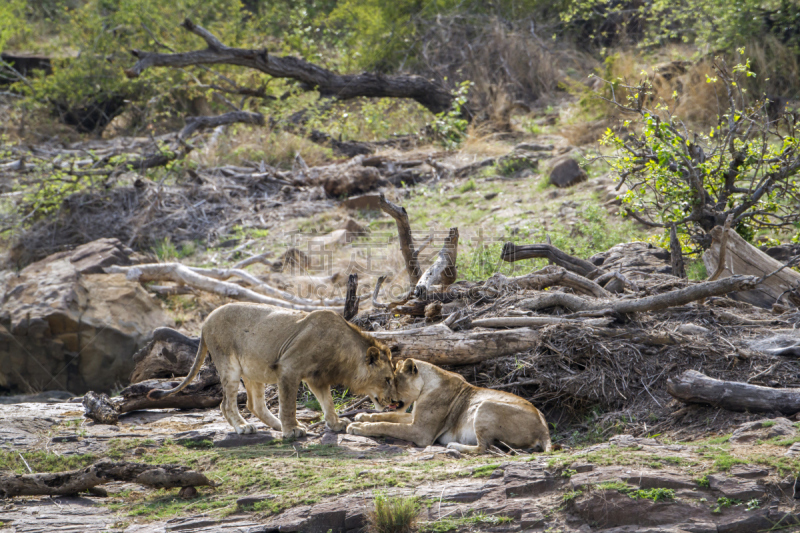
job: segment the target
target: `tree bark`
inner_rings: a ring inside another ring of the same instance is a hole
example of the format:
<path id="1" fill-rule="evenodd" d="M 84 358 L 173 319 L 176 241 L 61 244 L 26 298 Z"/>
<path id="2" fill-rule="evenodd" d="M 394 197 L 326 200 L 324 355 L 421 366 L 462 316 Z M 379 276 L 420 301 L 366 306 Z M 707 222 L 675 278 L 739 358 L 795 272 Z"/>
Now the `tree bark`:
<path id="1" fill-rule="evenodd" d="M 473 320 L 470 324 L 473 327 L 500 328 L 529 327 L 543 326 L 557 324 L 572 324 L 578 326 L 592 326 L 597 327 L 606 326 L 613 322 L 614 318 L 575 319 L 571 319 L 551 316 L 532 316 L 530 317 L 496 317 Z"/>
<path id="2" fill-rule="evenodd" d="M 508 241 L 504 246 L 501 255 L 502 260 L 508 262 L 513 262 L 524 259 L 539 258 L 543 258 L 547 259 L 553 263 L 577 274 L 591 280 L 596 278 L 603 274 L 604 270 L 597 267 L 590 262 L 570 255 L 549 244 L 535 244 L 518 246 Z"/>
<path id="3" fill-rule="evenodd" d="M 450 109 L 453 99 L 451 91 L 420 76 L 386 76 L 378 74 L 364 73 L 353 75 L 340 75 L 296 57 L 281 57 L 270 55 L 266 49 L 243 49 L 226 46 L 207 30 L 193 23 L 187 17 L 182 24 L 183 28 L 203 38 L 207 45 L 207 49 L 188 52 L 166 54 L 136 50 L 130 51 L 139 61 L 124 73 L 129 77 L 138 77 L 145 69 L 153 67 L 170 67 L 179 68 L 202 64 L 231 64 L 255 69 L 277 78 L 289 78 L 299 81 L 306 90 L 318 90 L 321 96 L 345 100 L 357 97 L 401 97 L 414 99 L 435 114 Z"/>
<path id="4" fill-rule="evenodd" d="M 358 314 L 359 300 L 357 295 L 358 275 L 355 273 L 349 275 L 347 285 L 346 297 L 343 314 L 345 320 L 349 321 Z"/>
<path id="5" fill-rule="evenodd" d="M 704 253 L 703 260 L 708 272 L 716 272 L 720 264 L 724 265 L 721 274 L 723 280 L 734 274 L 741 275 L 763 276 L 780 269 L 784 265 L 748 243 L 731 228 L 727 232 L 726 260 L 723 264 L 719 259 L 721 254 L 721 245 L 723 238 L 723 227 L 717 226 L 710 232 L 713 240 L 711 247 Z M 787 293 L 800 287 L 800 273 L 787 268 L 767 278 L 756 287 L 747 290 L 736 292 L 730 296 L 734 299 L 768 309 Z"/>
<path id="6" fill-rule="evenodd" d="M 432 285 L 440 285 L 444 289 L 453 283 L 457 277 L 456 262 L 457 258 L 459 234 L 458 228 L 450 228 L 448 234 L 435 262 L 430 266 L 420 278 L 416 285 L 414 293 L 416 298 L 425 299 Z"/>
<path id="7" fill-rule="evenodd" d="M 411 286 L 416 286 L 421 276 L 421 270 L 418 259 L 419 250 L 415 250 L 407 211 L 402 207 L 387 200 L 382 192 L 380 198 L 380 209 L 394 218 L 398 229 L 399 243 L 401 251 L 404 258 L 406 268 Z"/>
<path id="8" fill-rule="evenodd" d="M 102 461 L 84 469 L 65 472 L 21 475 L 0 475 L 0 496 L 7 497 L 45 495 L 66 495 L 80 493 L 98 485 L 116 481 L 137 483 L 153 488 L 165 488 L 215 485 L 203 474 L 178 465 L 153 465 L 137 463 Z"/>
<path id="9" fill-rule="evenodd" d="M 119 413 L 107 395 L 103 393 L 97 393 L 90 391 L 84 395 L 83 402 L 85 410 L 85 415 L 100 424 L 116 425 L 118 421 L 118 417 Z"/>
<path id="10" fill-rule="evenodd" d="M 763 412 L 773 412 L 777 411 L 785 415 L 791 415 L 800 412 L 800 389 L 778 389 L 737 382 L 725 381 L 714 379 L 694 370 L 688 370 L 679 376 L 667 380 L 667 391 L 674 397 L 686 403 L 703 403 L 734 411 Z"/>

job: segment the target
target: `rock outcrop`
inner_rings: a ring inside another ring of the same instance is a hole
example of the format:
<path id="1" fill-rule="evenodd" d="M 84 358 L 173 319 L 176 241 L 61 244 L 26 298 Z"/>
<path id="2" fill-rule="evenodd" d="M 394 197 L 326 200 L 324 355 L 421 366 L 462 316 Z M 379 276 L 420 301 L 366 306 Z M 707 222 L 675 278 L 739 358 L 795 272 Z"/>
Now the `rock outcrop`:
<path id="1" fill-rule="evenodd" d="M 115 239 L 100 239 L 66 252 L 57 253 L 30 265 L 16 274 L 7 274 L 0 283 L 2 310 L 0 314 L 0 388 L 16 392 L 32 392 L 44 390 L 65 390 L 78 394 L 91 390 L 109 392 L 115 387 L 127 384 L 134 365 L 132 355 L 142 347 L 154 328 L 171 325 L 171 321 L 158 305 L 138 283 L 128 281 L 124 275 L 103 274 L 101 269 L 113 265 L 124 265 L 133 263 L 132 251 Z"/>

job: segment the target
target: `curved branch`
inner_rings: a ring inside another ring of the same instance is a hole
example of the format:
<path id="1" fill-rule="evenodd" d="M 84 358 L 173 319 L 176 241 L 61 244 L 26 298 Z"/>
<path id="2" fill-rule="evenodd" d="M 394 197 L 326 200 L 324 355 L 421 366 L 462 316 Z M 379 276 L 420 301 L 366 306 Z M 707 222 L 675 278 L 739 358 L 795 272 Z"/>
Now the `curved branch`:
<path id="1" fill-rule="evenodd" d="M 183 67 L 208 64 L 231 64 L 255 69 L 277 78 L 290 78 L 301 82 L 307 90 L 318 90 L 321 95 L 344 100 L 360 97 L 402 97 L 414 99 L 435 114 L 450 109 L 454 98 L 449 90 L 420 76 L 384 76 L 379 74 L 365 73 L 353 75 L 341 75 L 296 57 L 280 57 L 269 54 L 266 49 L 243 49 L 226 46 L 207 30 L 195 24 L 188 17 L 182 24 L 183 28 L 203 38 L 207 44 L 207 49 L 167 54 L 137 50 L 130 51 L 139 61 L 124 73 L 130 78 L 138 77 L 146 68 L 159 67 Z"/>

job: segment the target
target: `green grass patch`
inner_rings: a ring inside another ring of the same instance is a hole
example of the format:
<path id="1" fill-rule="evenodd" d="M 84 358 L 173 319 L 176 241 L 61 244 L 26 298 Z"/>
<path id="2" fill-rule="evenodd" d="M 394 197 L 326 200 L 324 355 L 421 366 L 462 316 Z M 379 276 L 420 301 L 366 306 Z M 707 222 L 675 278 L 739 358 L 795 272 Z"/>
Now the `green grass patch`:
<path id="1" fill-rule="evenodd" d="M 374 508 L 367 518 L 370 525 L 370 531 L 377 533 L 409 533 L 413 531 L 420 510 L 417 498 L 401 497 L 388 497 L 382 494 L 376 494 L 374 501 Z"/>
<path id="2" fill-rule="evenodd" d="M 487 477 L 491 476 L 494 472 L 500 465 L 496 464 L 489 464 L 491 465 L 486 465 L 475 468 L 472 472 L 472 477 Z"/>
<path id="3" fill-rule="evenodd" d="M 433 522 L 422 523 L 418 530 L 421 533 L 444 533 L 458 530 L 472 526 L 497 526 L 509 523 L 513 521 L 512 517 L 497 515 L 488 515 L 484 513 L 477 513 L 477 514 L 460 518 L 447 518 Z"/>
<path id="4" fill-rule="evenodd" d="M 40 473 L 57 472 L 80 469 L 92 464 L 98 459 L 94 454 L 72 455 L 59 455 L 42 451 L 35 451 L 21 452 L 0 450 L 0 471 L 18 474 L 26 474 L 30 473 L 25 463 L 26 461 L 34 473 Z"/>

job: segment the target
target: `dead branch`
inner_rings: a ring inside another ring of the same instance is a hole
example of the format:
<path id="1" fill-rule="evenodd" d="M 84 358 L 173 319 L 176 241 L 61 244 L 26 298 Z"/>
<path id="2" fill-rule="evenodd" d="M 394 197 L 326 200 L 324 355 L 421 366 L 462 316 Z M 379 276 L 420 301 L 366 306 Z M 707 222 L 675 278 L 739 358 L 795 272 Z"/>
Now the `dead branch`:
<path id="1" fill-rule="evenodd" d="M 182 141 L 188 139 L 191 135 L 197 131 L 214 127 L 236 123 L 242 123 L 253 124 L 261 126 L 265 124 L 264 116 L 259 113 L 240 111 L 235 111 L 216 116 L 196 116 L 186 118 L 186 125 L 178 135 L 178 139 Z"/>
<path id="2" fill-rule="evenodd" d="M 291 303 L 282 299 L 272 298 L 235 284 L 214 279 L 196 272 L 192 269 L 178 263 L 164 263 L 162 264 L 147 264 L 128 267 L 114 266 L 104 269 L 108 273 L 121 273 L 126 275 L 127 279 L 144 283 L 148 281 L 172 281 L 176 283 L 188 285 L 196 289 L 243 301 L 273 305 L 296 310 L 309 311 L 320 309 L 328 309 L 341 312 L 343 308 L 327 306 L 322 302 L 318 305 L 299 304 Z"/>
<path id="3" fill-rule="evenodd" d="M 531 317 L 496 317 L 472 320 L 471 327 L 501 328 L 526 327 L 532 327 L 559 324 L 571 324 L 581 326 L 590 326 L 597 327 L 606 326 L 613 322 L 614 318 L 602 318 L 579 320 L 581 319 L 571 319 L 549 316 L 533 316 Z"/>
<path id="4" fill-rule="evenodd" d="M 349 321 L 358 314 L 359 300 L 357 295 L 358 277 L 357 272 L 349 275 L 347 284 L 346 297 L 344 307 L 343 316 L 345 320 Z"/>
<path id="5" fill-rule="evenodd" d="M 388 275 L 382 275 L 377 279 L 375 288 L 373 292 L 372 299 L 372 304 L 373 308 L 378 309 L 385 309 L 388 305 L 379 302 L 378 299 L 380 288 L 382 284 L 386 279 Z"/>
<path id="6" fill-rule="evenodd" d="M 422 248 L 415 250 L 407 211 L 402 207 L 387 200 L 382 192 L 380 198 L 380 209 L 394 218 L 397 224 L 400 248 L 404 258 L 407 271 L 411 286 L 416 286 L 421 276 L 421 270 L 418 259 L 418 255 Z"/>
<path id="7" fill-rule="evenodd" d="M 557 285 L 569 287 L 581 293 L 600 298 L 609 298 L 611 294 L 595 282 L 561 268 L 548 266 L 538 271 L 527 275 L 511 278 L 498 273 L 494 274 L 484 285 L 484 289 L 505 292 L 512 292 L 516 290 L 540 290 Z"/>
<path id="8" fill-rule="evenodd" d="M 603 274 L 604 270 L 597 267 L 590 262 L 570 255 L 549 244 L 535 244 L 518 246 L 511 242 L 507 242 L 504 246 L 501 255 L 502 260 L 508 262 L 513 262 L 524 259 L 539 258 L 543 258 L 547 259 L 555 264 L 586 278 L 591 280 L 596 278 Z"/>
<path id="9" fill-rule="evenodd" d="M 101 424 L 116 425 L 118 421 L 118 417 L 119 413 L 107 395 L 103 393 L 97 393 L 90 391 L 84 395 L 83 402 L 85 410 L 85 416 Z"/>
<path id="10" fill-rule="evenodd" d="M 260 254 L 252 256 L 241 261 L 233 265 L 232 269 L 238 270 L 255 263 L 272 264 L 266 260 L 270 257 L 275 254 L 271 251 Z"/>
<path id="11" fill-rule="evenodd" d="M 773 412 L 777 411 L 785 415 L 791 415 L 800 412 L 800 389 L 778 388 L 765 387 L 738 382 L 725 381 L 714 379 L 694 370 L 688 370 L 679 376 L 667 380 L 667 391 L 674 397 L 686 403 L 703 403 L 734 411 L 761 412 Z"/>
<path id="12" fill-rule="evenodd" d="M 420 76 L 389 76 L 367 73 L 352 75 L 340 75 L 296 57 L 280 57 L 269 54 L 266 49 L 243 49 L 226 46 L 207 30 L 194 24 L 187 17 L 182 24 L 183 28 L 203 38 L 207 45 L 206 49 L 180 53 L 166 54 L 136 50 L 130 51 L 139 61 L 124 73 L 129 77 L 138 77 L 145 69 L 153 67 L 170 67 L 177 68 L 203 64 L 231 64 L 255 69 L 277 78 L 289 78 L 299 81 L 304 89 L 318 91 L 321 96 L 345 100 L 357 97 L 401 97 L 414 99 L 435 114 L 445 111 L 451 107 L 453 97 L 449 90 Z"/>
<path id="13" fill-rule="evenodd" d="M 440 285 L 444 289 L 453 283 L 457 277 L 456 264 L 459 234 L 458 228 L 450 228 L 448 236 L 447 236 L 435 262 L 426 270 L 417 283 L 414 292 L 416 298 L 425 299 L 426 296 L 432 285 Z"/>
<path id="14" fill-rule="evenodd" d="M 717 266 L 713 274 L 708 277 L 707 281 L 713 281 L 719 278 L 725 269 L 725 264 L 728 248 L 727 244 L 730 227 L 733 219 L 733 214 L 729 214 L 725 222 L 720 240 L 720 252 Z M 714 236 L 712 233 L 712 240 Z"/>
<path id="15" fill-rule="evenodd" d="M 44 495 L 67 495 L 80 493 L 98 485 L 117 481 L 135 483 L 156 489 L 163 488 L 205 486 L 215 485 L 203 474 L 178 465 L 154 465 L 137 463 L 102 461 L 83 469 L 64 472 L 21 475 L 0 475 L 0 496 L 8 497 Z"/>
<path id="16" fill-rule="evenodd" d="M 657 295 L 640 298 L 609 300 L 589 300 L 573 295 L 562 293 L 554 293 L 542 294 L 530 299 L 520 302 L 519 307 L 532 310 L 538 310 L 553 307 L 563 307 L 573 312 L 611 309 L 614 313 L 623 314 L 661 310 L 671 307 L 679 306 L 708 297 L 721 295 L 736 291 L 753 289 L 756 285 L 757 278 L 753 276 L 733 276 L 721 280 L 699 283 L 680 289 Z"/>

